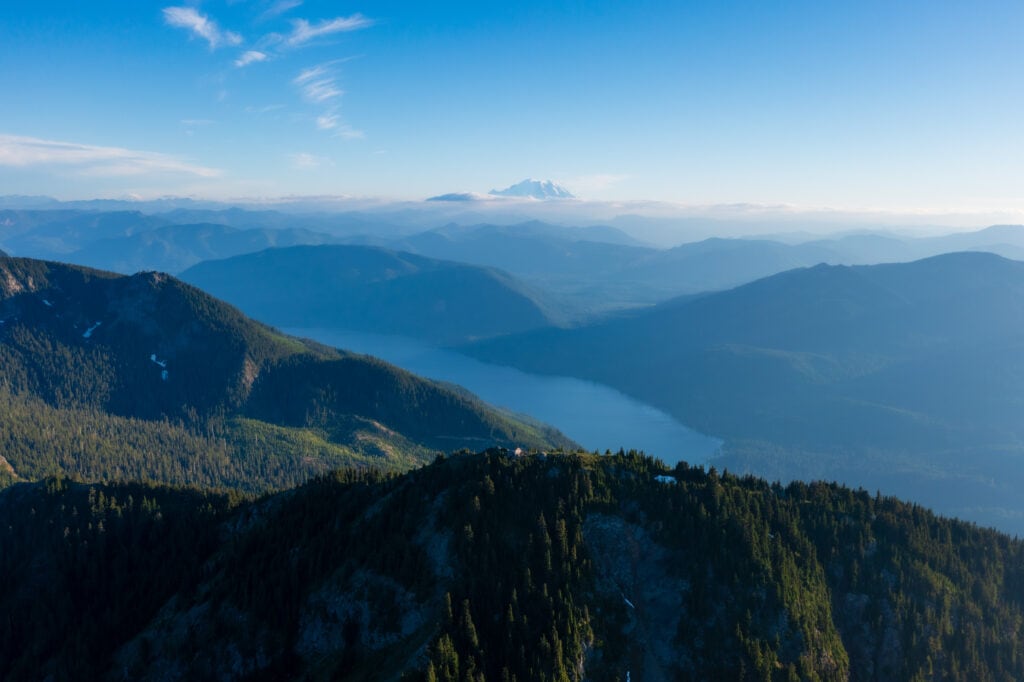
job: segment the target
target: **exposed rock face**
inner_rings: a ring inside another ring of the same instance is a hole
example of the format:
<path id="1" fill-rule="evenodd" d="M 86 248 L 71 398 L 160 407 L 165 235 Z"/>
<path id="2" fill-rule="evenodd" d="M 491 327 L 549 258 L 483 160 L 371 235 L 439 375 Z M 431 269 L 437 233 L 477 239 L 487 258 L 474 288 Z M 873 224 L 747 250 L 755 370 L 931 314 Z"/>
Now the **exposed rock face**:
<path id="1" fill-rule="evenodd" d="M 673 670 L 690 668 L 684 648 L 675 643 L 681 618 L 684 614 L 683 597 L 689 587 L 686 581 L 671 575 L 669 553 L 653 541 L 645 529 L 620 517 L 601 514 L 590 514 L 584 524 L 584 538 L 594 560 L 598 587 L 611 601 L 616 598 L 625 608 L 626 620 L 622 632 L 628 643 L 631 678 L 660 682 L 674 679 Z"/>

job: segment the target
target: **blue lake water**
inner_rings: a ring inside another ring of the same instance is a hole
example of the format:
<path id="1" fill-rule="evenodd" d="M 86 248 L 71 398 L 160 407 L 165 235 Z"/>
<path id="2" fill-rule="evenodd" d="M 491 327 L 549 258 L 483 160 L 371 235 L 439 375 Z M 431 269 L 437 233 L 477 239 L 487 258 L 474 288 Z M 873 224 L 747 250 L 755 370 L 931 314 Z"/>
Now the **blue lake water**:
<path id="1" fill-rule="evenodd" d="M 529 374 L 513 368 L 485 363 L 449 350 L 433 347 L 409 338 L 330 329 L 292 328 L 283 331 L 293 335 L 312 339 L 328 345 L 378 357 L 424 377 L 461 385 L 489 403 L 552 425 L 587 449 L 593 451 L 636 449 L 658 457 L 670 464 L 683 460 L 693 464 L 704 464 L 718 451 L 721 441 L 689 429 L 662 411 L 633 399 L 610 387 L 574 378 Z"/>

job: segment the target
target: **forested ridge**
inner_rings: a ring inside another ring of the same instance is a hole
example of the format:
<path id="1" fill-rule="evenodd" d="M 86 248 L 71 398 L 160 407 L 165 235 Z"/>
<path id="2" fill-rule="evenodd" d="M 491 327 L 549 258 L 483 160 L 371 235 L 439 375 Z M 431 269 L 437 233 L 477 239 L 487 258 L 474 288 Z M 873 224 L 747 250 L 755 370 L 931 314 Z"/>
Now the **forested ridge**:
<path id="1" fill-rule="evenodd" d="M 674 470 L 636 453 L 513 457 L 496 450 L 451 456 L 402 475 L 343 469 L 283 493 L 257 499 L 137 484 L 86 484 L 57 479 L 11 486 L 0 494 L 0 573 L 8 577 L 0 588 L 0 678 L 115 679 L 197 679 L 614 680 L 629 679 L 1012 680 L 1024 677 L 1020 646 L 1024 616 L 1024 545 L 1018 540 L 894 500 L 828 483 L 782 485 L 679 465 Z"/>
<path id="2" fill-rule="evenodd" d="M 264 491 L 288 487 L 338 467 L 356 465 L 403 470 L 430 460 L 437 452 L 466 447 L 477 449 L 490 446 L 569 447 L 572 443 L 556 431 L 500 413 L 470 395 L 415 376 L 387 363 L 281 334 L 195 288 L 158 272 L 126 277 L 80 267 L 19 258 L 0 258 L 0 437 L 3 441 L 0 483 L 64 472 L 92 480 L 129 479 Z"/>

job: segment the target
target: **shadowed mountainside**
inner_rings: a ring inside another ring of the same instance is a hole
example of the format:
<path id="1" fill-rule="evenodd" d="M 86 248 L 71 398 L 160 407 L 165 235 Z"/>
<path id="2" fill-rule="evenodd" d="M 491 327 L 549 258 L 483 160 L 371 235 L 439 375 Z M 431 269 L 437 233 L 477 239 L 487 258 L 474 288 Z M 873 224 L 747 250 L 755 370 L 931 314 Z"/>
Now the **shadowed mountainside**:
<path id="1" fill-rule="evenodd" d="M 894 492 L 957 514 L 1014 529 L 1024 529 L 1024 511 L 1016 491 L 1024 482 L 1021 466 L 1024 408 L 1019 389 L 1024 382 L 1024 264 L 981 253 L 956 253 L 905 264 L 866 266 L 819 266 L 787 272 L 724 292 L 675 300 L 640 313 L 573 330 L 546 330 L 478 343 L 464 349 L 475 357 L 536 372 L 576 376 L 605 383 L 669 411 L 688 426 L 726 440 L 724 465 L 773 477 L 835 479 Z"/>
<path id="2" fill-rule="evenodd" d="M 357 246 L 321 246 L 272 249 L 229 259 L 202 263 L 182 273 L 182 278 L 240 307 L 249 315 L 282 327 L 325 327 L 403 335 L 431 341 L 452 342 L 472 338 L 488 337 L 547 326 L 561 322 L 558 312 L 538 294 L 508 274 L 495 269 L 466 265 L 373 247 Z"/>

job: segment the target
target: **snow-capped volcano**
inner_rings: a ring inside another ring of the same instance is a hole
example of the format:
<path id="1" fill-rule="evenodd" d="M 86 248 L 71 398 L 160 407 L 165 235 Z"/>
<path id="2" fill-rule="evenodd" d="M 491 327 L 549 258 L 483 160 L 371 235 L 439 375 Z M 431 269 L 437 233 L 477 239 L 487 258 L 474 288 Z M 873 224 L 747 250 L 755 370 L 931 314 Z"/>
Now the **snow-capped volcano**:
<path id="1" fill-rule="evenodd" d="M 548 199 L 570 199 L 576 197 L 562 186 L 548 180 L 527 179 L 502 190 L 491 190 L 489 194 L 497 196 L 533 198 L 541 200 Z"/>

